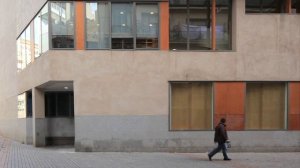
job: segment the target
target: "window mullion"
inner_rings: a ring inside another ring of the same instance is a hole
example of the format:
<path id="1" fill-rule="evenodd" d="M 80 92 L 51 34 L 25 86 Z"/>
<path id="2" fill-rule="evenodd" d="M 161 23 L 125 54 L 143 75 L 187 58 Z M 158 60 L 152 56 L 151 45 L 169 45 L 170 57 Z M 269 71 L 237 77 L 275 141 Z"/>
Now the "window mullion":
<path id="1" fill-rule="evenodd" d="M 212 39 L 211 43 L 212 47 L 211 45 L 212 50 L 216 50 L 216 0 L 212 0 L 212 7 L 211 5 L 212 9 L 211 11 L 212 13 L 211 17 L 212 16 L 211 20 L 212 19 L 211 31 L 211 35 Z"/>
<path id="2" fill-rule="evenodd" d="M 285 13 L 291 14 L 292 10 L 291 11 L 292 7 L 292 0 L 287 0 L 285 1 L 286 5 L 285 3 L 286 9 Z"/>

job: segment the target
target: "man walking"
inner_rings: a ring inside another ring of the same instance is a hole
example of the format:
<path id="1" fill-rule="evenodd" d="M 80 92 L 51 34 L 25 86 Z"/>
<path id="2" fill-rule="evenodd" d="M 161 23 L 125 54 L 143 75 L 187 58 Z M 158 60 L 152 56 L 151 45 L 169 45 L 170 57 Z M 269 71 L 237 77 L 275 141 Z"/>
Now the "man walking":
<path id="1" fill-rule="evenodd" d="M 215 127 L 215 131 L 214 142 L 219 144 L 218 145 L 218 146 L 209 153 L 208 156 L 209 160 L 211 161 L 213 156 L 217 153 L 222 150 L 223 156 L 224 156 L 224 160 L 228 161 L 231 160 L 227 155 L 226 150 L 227 150 L 225 144 L 228 139 L 226 128 L 225 122 L 226 124 L 226 120 L 225 118 L 221 118 L 220 123 Z"/>

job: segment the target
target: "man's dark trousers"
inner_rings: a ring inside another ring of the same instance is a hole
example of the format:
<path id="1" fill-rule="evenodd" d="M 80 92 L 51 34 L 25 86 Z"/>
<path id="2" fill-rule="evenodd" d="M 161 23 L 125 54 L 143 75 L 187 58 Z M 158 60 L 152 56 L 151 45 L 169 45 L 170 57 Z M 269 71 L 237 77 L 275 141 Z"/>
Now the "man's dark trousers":
<path id="1" fill-rule="evenodd" d="M 224 159 L 228 159 L 228 157 L 226 151 L 227 150 L 225 144 L 226 143 L 218 142 L 218 147 L 216 148 L 208 154 L 210 158 L 211 157 L 215 155 L 215 154 L 222 150 L 222 151 L 224 158 Z"/>

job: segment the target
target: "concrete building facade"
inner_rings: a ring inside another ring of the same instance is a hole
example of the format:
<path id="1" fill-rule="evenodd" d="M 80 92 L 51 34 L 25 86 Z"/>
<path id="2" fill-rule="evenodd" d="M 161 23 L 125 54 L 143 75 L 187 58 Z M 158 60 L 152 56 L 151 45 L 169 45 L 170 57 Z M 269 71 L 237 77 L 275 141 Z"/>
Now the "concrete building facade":
<path id="1" fill-rule="evenodd" d="M 76 151 L 146 151 L 191 152 L 206 151 L 213 146 L 213 130 L 219 119 L 224 116 L 227 120 L 229 134 L 234 151 L 300 151 L 300 28 L 299 1 L 287 0 L 274 6 L 248 4 L 247 0 L 169 1 L 165 0 L 149 1 L 145 0 L 127 1 L 75 1 L 16 0 L 5 1 L 1 8 L 1 36 L 0 75 L 0 134 L 34 146 L 73 143 Z M 87 17 L 94 18 L 90 22 Z M 93 10 L 99 13 L 88 12 Z"/>

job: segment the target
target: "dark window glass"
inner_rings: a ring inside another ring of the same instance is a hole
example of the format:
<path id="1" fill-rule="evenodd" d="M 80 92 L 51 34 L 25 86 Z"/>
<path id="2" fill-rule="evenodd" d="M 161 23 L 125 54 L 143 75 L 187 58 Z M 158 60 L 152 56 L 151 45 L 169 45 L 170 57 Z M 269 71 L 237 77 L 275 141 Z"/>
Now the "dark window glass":
<path id="1" fill-rule="evenodd" d="M 192 1 L 189 1 L 189 14 L 188 25 L 190 25 L 182 28 L 187 29 L 188 33 L 189 43 L 189 49 L 192 50 L 207 50 L 211 49 L 211 4 L 209 0 L 196 0 Z"/>
<path id="2" fill-rule="evenodd" d="M 133 49 L 133 38 L 113 38 L 112 41 L 112 49 Z"/>
<path id="3" fill-rule="evenodd" d="M 32 117 L 32 92 L 30 91 L 31 92 L 27 92 L 26 96 L 27 96 L 26 101 L 27 105 L 26 108 L 26 112 L 27 112 L 26 116 L 30 118 Z"/>
<path id="4" fill-rule="evenodd" d="M 216 21 L 216 48 L 219 50 L 227 50 L 231 49 L 231 0 L 217 0 L 216 3 L 217 10 Z"/>
<path id="5" fill-rule="evenodd" d="M 156 38 L 151 39 L 143 38 L 139 39 L 141 38 L 137 38 L 136 41 L 136 48 L 158 48 L 158 39 Z"/>
<path id="6" fill-rule="evenodd" d="M 58 2 L 55 2 L 51 3 L 51 15 L 52 35 L 52 48 L 74 48 L 74 10 L 73 3 L 69 3 L 63 2 L 62 3 Z"/>
<path id="7" fill-rule="evenodd" d="M 69 105 L 70 107 L 69 94 L 70 93 L 57 93 L 57 115 L 60 116 L 69 116 L 70 110 Z"/>
<path id="8" fill-rule="evenodd" d="M 292 0 L 292 13 L 300 13 L 300 0 Z"/>
<path id="9" fill-rule="evenodd" d="M 185 0 L 170 0 L 170 24 L 169 22 L 170 28 L 170 49 L 173 50 L 186 50 L 187 48 L 187 19 L 188 21 L 187 1 Z"/>
<path id="10" fill-rule="evenodd" d="M 74 96 L 73 92 L 68 95 L 70 95 L 69 97 L 70 105 L 69 103 L 70 108 L 69 106 L 70 110 L 70 116 L 74 116 Z"/>
<path id="11" fill-rule="evenodd" d="M 73 93 L 71 92 L 48 92 L 46 93 L 45 94 L 45 109 L 46 117 L 69 117 L 74 116 L 74 102 Z"/>
<path id="12" fill-rule="evenodd" d="M 170 0 L 170 50 L 212 50 L 212 40 L 211 36 L 212 30 L 212 0 Z M 216 48 L 220 50 L 230 50 L 231 48 L 231 7 L 232 5 L 231 0 L 216 0 L 216 44 L 217 44 Z"/>
<path id="13" fill-rule="evenodd" d="M 46 117 L 52 117 L 56 116 L 56 94 L 54 93 L 45 93 L 45 113 Z"/>
<path id="14" fill-rule="evenodd" d="M 286 3 L 286 1 L 284 0 L 246 0 L 246 13 L 285 13 Z"/>

